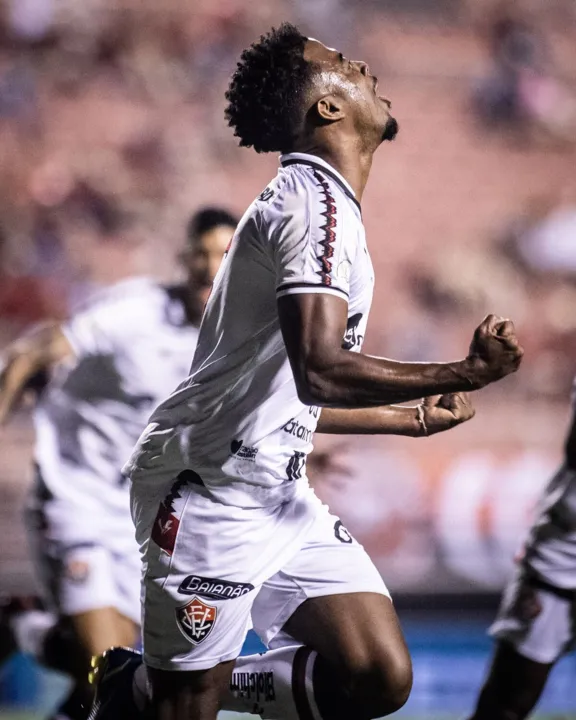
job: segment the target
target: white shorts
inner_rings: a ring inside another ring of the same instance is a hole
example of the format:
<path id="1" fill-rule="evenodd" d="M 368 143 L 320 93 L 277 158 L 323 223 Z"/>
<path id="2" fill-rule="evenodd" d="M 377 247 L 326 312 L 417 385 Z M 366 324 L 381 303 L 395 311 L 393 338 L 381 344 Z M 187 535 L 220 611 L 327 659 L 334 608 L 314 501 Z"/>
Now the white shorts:
<path id="1" fill-rule="evenodd" d="M 538 663 L 551 664 L 576 646 L 576 592 L 543 586 L 540 582 L 529 576 L 523 568 L 519 568 L 515 576 L 506 588 L 498 615 L 489 632 L 493 638 L 509 642 L 523 656 Z"/>
<path id="2" fill-rule="evenodd" d="M 239 655 L 248 630 L 252 627 L 269 648 L 295 642 L 281 632 L 286 621 L 307 598 L 354 592 L 373 592 L 389 596 L 383 580 L 364 550 L 320 501 L 310 488 L 305 488 L 291 500 L 278 507 L 242 509 L 216 502 L 204 488 L 195 483 L 195 473 L 184 471 L 176 481 L 159 482 L 157 476 L 150 480 L 139 478 L 132 488 L 132 509 L 143 560 L 143 628 L 145 661 L 150 667 L 167 670 L 201 670 L 234 659 Z"/>
<path id="3" fill-rule="evenodd" d="M 69 616 L 111 606 L 124 616 L 140 624 L 140 603 L 141 563 L 134 535 L 134 530 L 128 507 L 125 515 L 120 515 L 101 523 L 83 507 L 62 498 L 56 498 L 46 493 L 41 477 L 37 477 L 35 490 L 28 503 L 25 516 L 31 550 L 42 592 L 50 608 L 59 614 Z"/>

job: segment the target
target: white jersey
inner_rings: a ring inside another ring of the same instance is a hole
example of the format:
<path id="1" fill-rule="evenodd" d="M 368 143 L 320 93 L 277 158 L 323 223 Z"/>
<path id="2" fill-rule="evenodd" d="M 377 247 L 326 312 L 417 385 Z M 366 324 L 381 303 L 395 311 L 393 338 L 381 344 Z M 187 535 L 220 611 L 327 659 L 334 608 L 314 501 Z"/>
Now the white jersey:
<path id="1" fill-rule="evenodd" d="M 276 299 L 288 294 L 329 293 L 348 303 L 348 328 L 341 344 L 350 351 L 361 350 L 372 299 L 374 279 L 358 202 L 346 180 L 328 164 L 315 156 L 294 153 L 282 157 L 278 175 L 248 209 L 239 225 L 218 274 L 203 319 L 190 377 L 155 411 L 126 469 L 136 484 L 139 478 L 162 477 L 192 468 L 217 499 L 226 504 L 249 507 L 277 505 L 293 496 L 297 487 L 306 483 L 305 460 L 311 449 L 320 409 L 304 405 L 299 399 L 280 328 Z"/>
<path id="2" fill-rule="evenodd" d="M 97 294 L 87 307 L 73 316 L 63 329 L 76 355 L 76 360 L 58 368 L 35 411 L 36 440 L 35 459 L 50 496 L 69 501 L 89 512 L 105 505 L 108 510 L 118 509 L 119 513 L 129 513 L 128 494 L 121 471 L 154 407 L 187 376 L 197 340 L 198 329 L 186 322 L 182 301 L 177 297 L 178 289 L 163 288 L 147 278 L 133 278 L 118 283 Z"/>
<path id="3" fill-rule="evenodd" d="M 556 587 L 576 590 L 576 471 L 563 465 L 549 483 L 539 504 L 537 519 L 532 528 L 526 546 L 524 564 L 534 571 L 543 579 Z M 576 414 L 576 383 L 573 398 L 574 411 Z"/>

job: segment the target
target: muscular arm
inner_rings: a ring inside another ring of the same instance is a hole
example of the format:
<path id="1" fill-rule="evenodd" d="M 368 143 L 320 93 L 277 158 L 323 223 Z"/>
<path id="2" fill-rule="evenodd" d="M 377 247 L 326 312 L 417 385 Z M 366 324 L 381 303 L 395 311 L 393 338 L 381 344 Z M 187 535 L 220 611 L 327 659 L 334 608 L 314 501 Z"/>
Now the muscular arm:
<path id="1" fill-rule="evenodd" d="M 415 437 L 423 435 L 423 430 L 418 420 L 417 407 L 401 407 L 392 405 L 373 408 L 347 409 L 324 408 L 318 421 L 317 432 L 327 434 L 394 434 Z"/>
<path id="2" fill-rule="evenodd" d="M 336 408 L 365 408 L 409 401 L 427 396 L 477 389 L 515 370 L 520 362 L 522 352 L 516 340 L 507 348 L 508 338 L 504 335 L 498 336 L 499 320 L 490 315 L 477 330 L 473 341 L 480 349 L 488 341 L 490 351 L 496 346 L 501 352 L 496 359 L 472 352 L 463 360 L 451 363 L 406 363 L 354 353 L 341 348 L 347 320 L 347 303 L 339 297 L 323 293 L 286 295 L 277 300 L 281 327 L 300 399 L 305 404 Z"/>
<path id="3" fill-rule="evenodd" d="M 381 407 L 347 410 L 328 408 L 322 410 L 317 428 L 318 432 L 332 434 L 390 434 L 420 437 L 431 435 L 447 430 L 471 419 L 475 413 L 469 398 L 465 393 L 426 397 L 417 407 L 385 406 Z"/>
<path id="4" fill-rule="evenodd" d="M 38 325 L 29 333 L 18 339 L 5 350 L 3 366 L 0 375 L 0 424 L 4 423 L 16 404 L 27 383 L 37 372 L 49 368 L 57 362 L 74 353 L 59 323 Z"/>

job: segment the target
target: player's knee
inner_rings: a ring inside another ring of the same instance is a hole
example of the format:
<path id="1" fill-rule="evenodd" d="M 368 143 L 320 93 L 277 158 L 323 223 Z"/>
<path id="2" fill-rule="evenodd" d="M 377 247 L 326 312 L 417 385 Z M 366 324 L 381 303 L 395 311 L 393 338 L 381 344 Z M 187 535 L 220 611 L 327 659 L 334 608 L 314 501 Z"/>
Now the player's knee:
<path id="1" fill-rule="evenodd" d="M 351 670 L 353 679 L 352 684 L 353 692 L 368 717 L 376 718 L 393 713 L 400 709 L 407 701 L 411 691 L 413 678 L 411 661 L 407 652 L 399 651 L 394 655 L 384 652 L 381 656 L 375 655 L 355 662 Z"/>

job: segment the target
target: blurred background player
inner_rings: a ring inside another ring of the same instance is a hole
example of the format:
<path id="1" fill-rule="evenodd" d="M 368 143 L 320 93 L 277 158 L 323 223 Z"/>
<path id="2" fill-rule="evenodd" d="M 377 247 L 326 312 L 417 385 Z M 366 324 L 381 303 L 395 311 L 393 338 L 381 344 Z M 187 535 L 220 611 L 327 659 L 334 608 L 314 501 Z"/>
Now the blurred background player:
<path id="1" fill-rule="evenodd" d="M 26 514 L 38 575 L 50 612 L 20 612 L 8 619 L 13 635 L 4 627 L 5 652 L 17 646 L 74 678 L 75 686 L 58 712 L 58 718 L 81 718 L 87 715 L 89 657 L 113 645 L 137 645 L 140 620 L 140 564 L 129 507 L 127 482 L 119 472 L 155 405 L 186 377 L 196 344 L 201 315 L 220 261 L 236 227 L 236 218 L 221 208 L 206 208 L 193 216 L 188 227 L 188 242 L 180 257 L 188 275 L 183 283 L 166 288 L 145 277 L 130 277 L 95 293 L 86 306 L 65 323 L 40 326 L 7 347 L 0 388 L 0 421 L 5 421 L 30 382 L 42 372 L 51 376 L 35 407 L 35 479 Z"/>
<path id="2" fill-rule="evenodd" d="M 505 591 L 498 616 L 489 633 L 498 641 L 488 677 L 478 700 L 477 708 L 471 720 L 522 720 L 527 717 L 540 699 L 550 672 L 561 656 L 573 649 L 576 641 L 576 413 L 574 411 L 566 443 L 563 463 L 546 488 L 539 506 L 537 517 L 531 529 L 515 574 Z M 573 406 L 576 399 L 576 384 L 573 394 Z"/>

